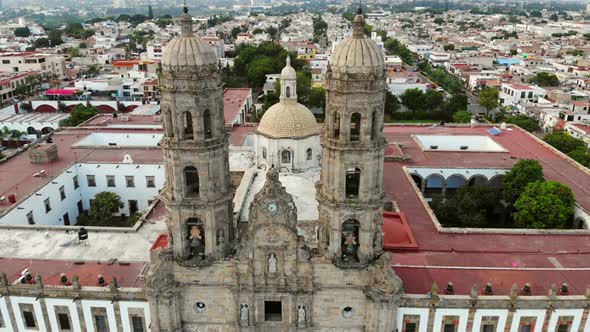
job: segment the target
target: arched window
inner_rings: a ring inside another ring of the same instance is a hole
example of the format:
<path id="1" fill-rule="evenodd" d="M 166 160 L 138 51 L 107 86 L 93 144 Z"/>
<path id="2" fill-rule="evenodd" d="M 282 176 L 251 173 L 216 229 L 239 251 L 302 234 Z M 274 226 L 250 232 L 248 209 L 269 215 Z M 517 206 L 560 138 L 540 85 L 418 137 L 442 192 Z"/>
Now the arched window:
<path id="1" fill-rule="evenodd" d="M 340 114 L 337 112 L 335 112 L 333 116 L 333 122 L 334 120 L 333 127 L 333 138 L 334 138 L 338 139 L 340 134 Z"/>
<path id="2" fill-rule="evenodd" d="M 378 135 L 378 128 L 377 113 L 375 110 L 372 114 L 371 125 L 371 138 L 372 140 L 376 138 Z"/>
<path id="3" fill-rule="evenodd" d="M 306 159 L 308 160 L 312 160 L 312 149 L 310 148 L 308 148 L 306 152 Z"/>
<path id="4" fill-rule="evenodd" d="M 197 169 L 193 166 L 188 166 L 184 168 L 185 186 L 185 194 L 188 196 L 197 196 L 199 193 L 199 178 Z"/>
<path id="5" fill-rule="evenodd" d="M 281 163 L 283 164 L 287 164 L 291 163 L 291 152 L 288 150 L 283 150 L 281 153 Z"/>
<path id="6" fill-rule="evenodd" d="M 209 110 L 205 110 L 203 114 L 203 122 L 205 139 L 209 139 L 212 137 L 211 122 L 211 117 L 210 112 Z"/>
<path id="7" fill-rule="evenodd" d="M 27 133 L 28 135 L 32 135 L 36 134 L 36 129 L 32 127 L 28 127 L 27 129 Z"/>
<path id="8" fill-rule="evenodd" d="M 351 115 L 350 128 L 350 141 L 359 141 L 360 139 L 361 116 L 360 113 L 354 113 Z"/>
<path id="9" fill-rule="evenodd" d="M 286 97 L 289 98 L 291 97 L 291 90 L 289 86 L 287 86 L 285 90 L 286 90 Z"/>
<path id="10" fill-rule="evenodd" d="M 186 111 L 184 112 L 183 113 L 183 125 L 184 139 L 193 139 L 194 135 L 194 131 L 191 112 Z"/>
<path id="11" fill-rule="evenodd" d="M 268 148 L 264 147 L 262 149 L 262 155 L 263 159 L 266 159 L 267 157 L 267 149 Z"/>
<path id="12" fill-rule="evenodd" d="M 350 219 L 345 221 L 342 225 L 341 232 L 341 252 L 343 261 L 354 262 L 358 261 L 359 235 L 360 223 L 356 220 Z"/>
<path id="13" fill-rule="evenodd" d="M 349 168 L 346 173 L 345 190 L 346 194 L 346 198 L 358 198 L 359 194 L 361 171 L 359 168 Z"/>

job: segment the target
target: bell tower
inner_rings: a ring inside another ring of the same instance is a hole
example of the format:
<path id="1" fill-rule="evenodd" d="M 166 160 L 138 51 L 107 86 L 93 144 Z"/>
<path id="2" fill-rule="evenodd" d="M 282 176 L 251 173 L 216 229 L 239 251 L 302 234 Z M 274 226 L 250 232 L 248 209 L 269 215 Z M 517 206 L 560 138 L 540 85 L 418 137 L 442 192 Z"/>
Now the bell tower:
<path id="1" fill-rule="evenodd" d="M 176 261 L 194 265 L 200 265 L 226 255 L 234 238 L 234 230 L 232 216 L 232 187 L 230 181 L 227 134 L 224 127 L 223 106 L 223 87 L 216 56 L 209 45 L 193 35 L 192 26 L 192 19 L 185 6 L 184 13 L 180 18 L 181 35 L 170 42 L 163 57 L 160 78 L 162 97 L 162 112 L 165 132 L 163 146 L 166 171 L 166 184 L 163 195 L 168 211 L 167 215 L 170 245 Z"/>
<path id="2" fill-rule="evenodd" d="M 385 73 L 383 55 L 375 42 L 365 36 L 363 28 L 365 21 L 360 9 L 354 20 L 352 36 L 338 44 L 329 63 L 326 79 L 327 106 L 324 131 L 321 136 L 322 154 L 322 168 L 320 180 L 317 186 L 317 198 L 319 205 L 319 222 L 318 237 L 322 254 L 330 258 L 338 266 L 362 268 L 382 254 L 383 241 L 382 224 L 382 209 L 385 197 L 383 190 L 383 170 L 385 141 L 383 133 L 383 121 L 385 98 Z"/>

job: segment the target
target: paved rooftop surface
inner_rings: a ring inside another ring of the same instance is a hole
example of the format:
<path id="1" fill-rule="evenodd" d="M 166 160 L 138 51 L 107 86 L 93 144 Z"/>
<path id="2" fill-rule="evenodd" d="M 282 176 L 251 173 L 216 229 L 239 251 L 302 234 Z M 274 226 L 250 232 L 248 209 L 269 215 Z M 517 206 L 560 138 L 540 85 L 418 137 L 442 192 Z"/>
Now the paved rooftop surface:
<path id="1" fill-rule="evenodd" d="M 459 234 L 438 233 L 421 199 L 404 172 L 403 166 L 416 167 L 509 168 L 520 159 L 535 159 L 540 161 L 546 178 L 566 184 L 573 190 L 579 204 L 590 212 L 590 176 L 567 161 L 520 129 L 506 130 L 499 136 L 489 136 L 510 152 L 423 152 L 412 138 L 412 134 L 465 135 L 488 135 L 487 127 L 461 128 L 441 127 L 433 128 L 414 126 L 386 126 L 384 134 L 390 143 L 404 143 L 403 152 L 412 158 L 409 162 L 388 161 L 384 164 L 384 189 L 396 203 L 406 218 L 418 245 L 418 250 L 409 251 L 395 250 L 392 262 L 395 271 L 402 277 L 406 291 L 410 293 L 427 293 L 435 280 L 441 288 L 452 280 L 458 293 L 468 294 L 474 283 L 483 287 L 488 281 L 497 284 L 496 291 L 506 295 L 512 284 L 517 282 L 521 287 L 526 281 L 531 283 L 536 294 L 545 295 L 552 282 L 558 284 L 569 282 L 572 294 L 583 294 L 590 276 L 590 235 L 583 235 Z"/>

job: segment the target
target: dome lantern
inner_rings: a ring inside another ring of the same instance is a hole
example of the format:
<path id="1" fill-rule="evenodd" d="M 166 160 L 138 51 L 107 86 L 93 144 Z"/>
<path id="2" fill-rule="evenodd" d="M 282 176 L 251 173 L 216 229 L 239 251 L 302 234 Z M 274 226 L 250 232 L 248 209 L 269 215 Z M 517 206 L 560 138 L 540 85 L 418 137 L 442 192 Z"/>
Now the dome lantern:
<path id="1" fill-rule="evenodd" d="M 286 61 L 286 65 L 281 72 L 280 81 L 281 91 L 280 96 L 280 100 L 284 102 L 297 103 L 297 90 L 296 92 L 297 75 L 295 69 L 291 65 L 291 61 L 290 56 L 287 56 Z"/>

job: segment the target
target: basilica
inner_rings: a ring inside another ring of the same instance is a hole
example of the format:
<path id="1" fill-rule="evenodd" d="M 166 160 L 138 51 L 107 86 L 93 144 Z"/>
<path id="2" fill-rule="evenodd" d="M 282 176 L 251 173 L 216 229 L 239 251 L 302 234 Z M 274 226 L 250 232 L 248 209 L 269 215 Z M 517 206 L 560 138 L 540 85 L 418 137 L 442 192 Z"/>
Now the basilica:
<path id="1" fill-rule="evenodd" d="M 297 102 L 296 73 L 288 59 L 280 77 L 280 102 L 268 108 L 255 132 L 256 166 L 266 172 L 266 181 L 251 203 L 247 223 L 236 224 L 232 214 L 232 190 L 228 160 L 228 141 L 223 122 L 222 83 L 214 53 L 203 41 L 193 35 L 191 18 L 186 12 L 181 18 L 182 34 L 171 42 L 163 58 L 161 79 L 162 105 L 165 133 L 163 140 L 167 183 L 164 192 L 167 214 L 169 248 L 152 256 L 146 290 L 151 305 L 153 330 L 166 331 L 361 331 L 390 331 L 394 329 L 395 301 L 403 291 L 401 281 L 390 268 L 391 255 L 383 252 L 383 172 L 384 152 L 383 119 L 385 90 L 384 61 L 378 46 L 363 34 L 364 19 L 362 15 L 355 17 L 352 36 L 338 45 L 328 71 L 326 118 L 329 124 L 321 131 L 311 111 Z M 316 185 L 319 216 L 312 233 L 299 231 L 297 205 L 278 179 L 280 172 L 297 172 L 319 167 L 322 160 L 320 180 Z"/>

